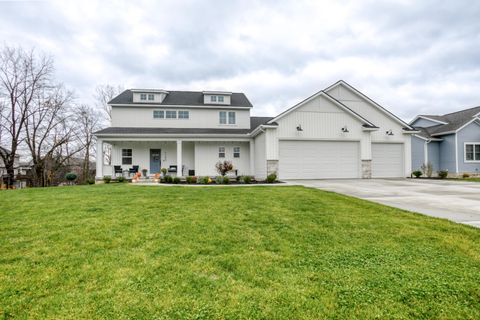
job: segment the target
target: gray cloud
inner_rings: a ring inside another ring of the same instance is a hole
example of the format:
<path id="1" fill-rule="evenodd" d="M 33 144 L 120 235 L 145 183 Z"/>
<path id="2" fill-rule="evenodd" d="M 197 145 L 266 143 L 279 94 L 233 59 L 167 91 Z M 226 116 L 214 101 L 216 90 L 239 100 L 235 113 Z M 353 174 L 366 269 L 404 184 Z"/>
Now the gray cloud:
<path id="1" fill-rule="evenodd" d="M 36 48 L 54 57 L 58 79 L 77 92 L 78 101 L 89 103 L 96 84 L 107 83 L 129 87 L 156 87 L 170 89 L 220 89 L 246 92 L 255 107 L 254 115 L 272 115 L 342 78 L 407 120 L 419 113 L 442 113 L 480 104 L 480 62 L 478 58 L 480 50 L 480 4 L 468 1 L 443 2 L 429 1 L 337 1 L 211 1 L 192 1 L 86 2 L 71 3 L 63 1 L 0 2 L 0 39 L 4 44 Z"/>

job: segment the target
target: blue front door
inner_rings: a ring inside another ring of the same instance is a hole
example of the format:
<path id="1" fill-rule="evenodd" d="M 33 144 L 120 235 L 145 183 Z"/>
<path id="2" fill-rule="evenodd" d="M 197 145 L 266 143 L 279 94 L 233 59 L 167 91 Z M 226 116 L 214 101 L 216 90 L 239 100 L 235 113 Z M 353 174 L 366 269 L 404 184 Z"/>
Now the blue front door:
<path id="1" fill-rule="evenodd" d="M 150 149 L 150 174 L 160 173 L 161 163 L 161 150 L 159 149 Z"/>

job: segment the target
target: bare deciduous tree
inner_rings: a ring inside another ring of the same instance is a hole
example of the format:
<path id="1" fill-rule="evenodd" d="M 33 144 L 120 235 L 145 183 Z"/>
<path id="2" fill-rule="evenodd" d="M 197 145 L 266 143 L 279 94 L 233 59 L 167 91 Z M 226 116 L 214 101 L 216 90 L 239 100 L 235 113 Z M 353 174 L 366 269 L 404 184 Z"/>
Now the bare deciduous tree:
<path id="1" fill-rule="evenodd" d="M 90 165 L 91 155 L 95 155 L 95 136 L 92 134 L 100 128 L 100 117 L 97 110 L 87 105 L 81 105 L 76 108 L 76 115 L 75 120 L 77 127 L 77 136 L 80 143 L 83 149 L 84 156 L 83 157 L 83 165 L 81 179 L 84 183 L 89 178 L 90 170 Z"/>
<path id="2" fill-rule="evenodd" d="M 111 114 L 111 108 L 108 104 L 108 102 L 118 95 L 123 91 L 123 88 L 120 86 L 115 87 L 106 83 L 105 85 L 98 85 L 96 88 L 94 97 L 98 106 L 103 110 L 107 122 L 109 125 L 112 117 Z"/>
<path id="3" fill-rule="evenodd" d="M 0 52 L 0 139 L 0 145 L 9 150 L 0 154 L 5 165 L 8 176 L 8 187 L 13 184 L 15 176 L 15 159 L 20 145 L 25 137 L 25 128 L 28 117 L 31 115 L 35 97 L 49 85 L 53 71 L 53 63 L 51 59 L 42 55 L 36 55 L 33 50 L 28 52 L 20 48 L 4 47 Z"/>

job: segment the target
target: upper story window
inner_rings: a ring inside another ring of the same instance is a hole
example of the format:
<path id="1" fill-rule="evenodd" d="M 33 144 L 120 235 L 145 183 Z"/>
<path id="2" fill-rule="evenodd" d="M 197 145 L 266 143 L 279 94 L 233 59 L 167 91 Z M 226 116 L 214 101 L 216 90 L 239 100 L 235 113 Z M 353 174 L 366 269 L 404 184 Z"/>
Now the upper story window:
<path id="1" fill-rule="evenodd" d="M 219 111 L 219 123 L 222 124 L 236 124 L 236 113 L 234 112 Z"/>
<path id="2" fill-rule="evenodd" d="M 210 99 L 211 102 L 217 102 L 217 96 L 211 96 Z"/>
<path id="3" fill-rule="evenodd" d="M 236 122 L 236 116 L 235 112 L 228 112 L 228 124 L 235 124 Z"/>
<path id="4" fill-rule="evenodd" d="M 165 115 L 165 112 L 162 110 L 154 110 L 153 113 L 153 118 L 156 119 L 164 119 Z"/>
<path id="5" fill-rule="evenodd" d="M 220 111 L 219 114 L 219 123 L 222 124 L 227 124 L 227 112 L 223 111 Z"/>
<path id="6" fill-rule="evenodd" d="M 465 146 L 465 161 L 480 161 L 480 142 L 476 143 L 466 143 Z"/>
<path id="7" fill-rule="evenodd" d="M 132 163 L 132 149 L 122 149 L 122 165 L 131 165 Z"/>
<path id="8" fill-rule="evenodd" d="M 154 99 L 154 94 L 148 94 L 148 99 L 149 101 L 153 101 Z"/>
<path id="9" fill-rule="evenodd" d="M 240 147 L 234 147 L 233 150 L 233 154 L 234 158 L 240 158 Z"/>
<path id="10" fill-rule="evenodd" d="M 177 112 L 173 110 L 167 110 L 166 113 L 166 118 L 169 119 L 176 119 L 177 117 Z"/>
<path id="11" fill-rule="evenodd" d="M 218 102 L 224 102 L 224 96 L 218 96 Z"/>
<path id="12" fill-rule="evenodd" d="M 140 100 L 144 101 L 147 100 L 147 95 L 145 93 L 141 93 L 140 96 Z"/>
<path id="13" fill-rule="evenodd" d="M 178 111 L 178 118 L 181 119 L 189 119 L 189 111 Z"/>
<path id="14" fill-rule="evenodd" d="M 219 147 L 219 152 L 218 150 L 219 154 L 219 158 L 225 158 L 225 147 Z"/>

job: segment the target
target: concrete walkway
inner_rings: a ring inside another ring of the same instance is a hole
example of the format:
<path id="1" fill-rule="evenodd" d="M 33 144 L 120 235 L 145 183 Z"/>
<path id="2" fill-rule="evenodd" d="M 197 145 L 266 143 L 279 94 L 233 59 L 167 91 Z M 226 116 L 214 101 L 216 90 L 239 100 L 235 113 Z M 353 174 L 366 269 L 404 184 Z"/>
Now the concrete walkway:
<path id="1" fill-rule="evenodd" d="M 444 180 L 402 179 L 373 179 L 367 180 L 358 179 L 354 180 L 289 180 L 288 185 L 301 185 L 340 193 L 407 210 L 421 213 L 430 216 L 448 219 L 455 222 L 466 224 L 480 228 L 480 182 L 471 182 Z"/>

